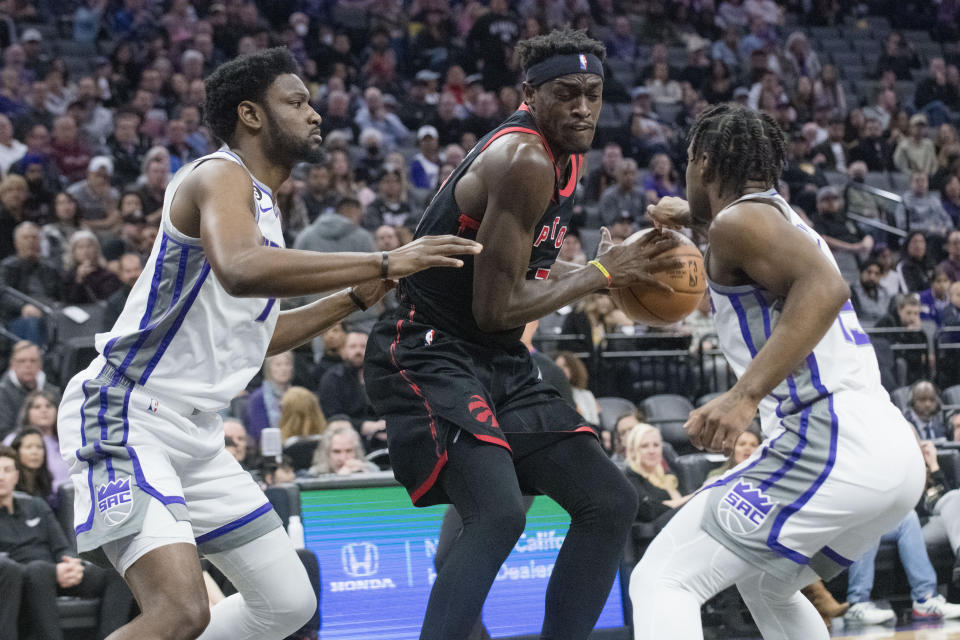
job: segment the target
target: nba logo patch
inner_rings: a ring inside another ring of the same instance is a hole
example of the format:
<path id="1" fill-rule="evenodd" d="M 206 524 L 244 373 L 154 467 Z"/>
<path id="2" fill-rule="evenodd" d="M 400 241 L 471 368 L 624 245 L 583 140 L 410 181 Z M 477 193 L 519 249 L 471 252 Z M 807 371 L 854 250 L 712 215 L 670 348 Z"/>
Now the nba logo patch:
<path id="1" fill-rule="evenodd" d="M 425 346 L 431 346 L 434 340 L 435 332 L 432 328 L 425 333 L 424 342 Z"/>
<path id="2" fill-rule="evenodd" d="M 587 68 L 587 59 L 585 55 L 583 54 L 579 54 L 579 59 L 580 69 L 585 71 Z"/>
<path id="3" fill-rule="evenodd" d="M 731 533 L 738 535 L 746 535 L 754 532 L 761 527 L 777 503 L 771 500 L 749 482 L 744 480 L 738 480 L 721 499 L 717 507 L 717 514 L 720 524 Z"/>
<path id="4" fill-rule="evenodd" d="M 133 501 L 133 496 L 130 485 L 130 478 L 112 481 L 98 486 L 97 491 L 97 507 L 107 526 L 117 526 L 126 520 L 132 511 Z"/>
<path id="5" fill-rule="evenodd" d="M 158 413 L 159 403 L 157 399 L 151 397 L 147 410 L 155 414 Z"/>

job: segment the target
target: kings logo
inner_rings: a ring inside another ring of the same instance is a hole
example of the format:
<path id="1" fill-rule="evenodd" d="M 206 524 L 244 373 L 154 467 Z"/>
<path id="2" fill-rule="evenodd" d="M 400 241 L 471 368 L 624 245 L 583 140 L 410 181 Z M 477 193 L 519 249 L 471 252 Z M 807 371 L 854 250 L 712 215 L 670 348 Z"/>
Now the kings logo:
<path id="1" fill-rule="evenodd" d="M 738 480 L 721 499 L 717 507 L 718 519 L 722 526 L 732 533 L 738 535 L 743 535 L 751 533 L 759 529 L 763 524 L 777 503 L 766 496 L 749 482 L 744 480 Z"/>
<path id="2" fill-rule="evenodd" d="M 112 481 L 98 486 L 97 491 L 97 503 L 99 512 L 108 526 L 117 526 L 126 520 L 132 511 L 133 503 L 133 496 L 130 485 L 130 478 Z"/>

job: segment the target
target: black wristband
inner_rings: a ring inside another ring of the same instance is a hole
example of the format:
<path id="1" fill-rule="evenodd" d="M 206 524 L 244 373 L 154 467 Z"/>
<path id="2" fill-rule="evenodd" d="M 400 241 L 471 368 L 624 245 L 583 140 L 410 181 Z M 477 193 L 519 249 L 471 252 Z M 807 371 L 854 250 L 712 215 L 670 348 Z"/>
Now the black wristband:
<path id="1" fill-rule="evenodd" d="M 388 277 L 389 263 L 388 252 L 384 251 L 380 253 L 382 257 L 381 262 L 380 275 L 381 279 L 387 279 Z"/>
<path id="2" fill-rule="evenodd" d="M 355 291 L 352 288 L 348 290 L 348 295 L 357 308 L 361 311 L 366 311 L 368 307 L 364 304 L 362 299 L 356 295 Z"/>

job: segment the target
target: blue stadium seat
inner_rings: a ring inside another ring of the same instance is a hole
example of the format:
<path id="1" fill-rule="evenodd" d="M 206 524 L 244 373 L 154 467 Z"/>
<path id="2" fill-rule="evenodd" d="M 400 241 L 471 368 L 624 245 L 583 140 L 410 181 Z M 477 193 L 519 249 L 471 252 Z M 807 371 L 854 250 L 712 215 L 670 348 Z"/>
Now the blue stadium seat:
<path id="1" fill-rule="evenodd" d="M 320 442 L 321 436 L 315 435 L 313 436 L 297 436 L 290 438 L 284 443 L 283 454 L 291 458 L 295 470 L 300 470 L 307 469 L 311 466 L 314 453 Z"/>
<path id="2" fill-rule="evenodd" d="M 892 402 L 902 411 L 905 411 L 909 404 L 911 392 L 911 385 L 899 387 L 890 393 Z"/>
<path id="3" fill-rule="evenodd" d="M 683 426 L 694 407 L 686 396 L 675 394 L 658 394 L 646 398 L 641 405 L 647 417 L 647 422 L 659 428 L 665 442 L 669 442 L 677 450 L 678 454 L 683 455 L 696 452 L 685 431 Z"/>

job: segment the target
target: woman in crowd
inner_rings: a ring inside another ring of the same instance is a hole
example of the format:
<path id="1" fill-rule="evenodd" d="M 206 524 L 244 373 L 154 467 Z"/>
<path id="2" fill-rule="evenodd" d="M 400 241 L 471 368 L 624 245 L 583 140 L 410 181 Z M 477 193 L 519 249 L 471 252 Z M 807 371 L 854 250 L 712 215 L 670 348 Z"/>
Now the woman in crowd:
<path id="1" fill-rule="evenodd" d="M 667 472 L 662 449 L 662 438 L 659 430 L 651 425 L 642 423 L 632 428 L 627 439 L 626 452 L 627 468 L 625 472 L 628 479 L 637 491 L 640 498 L 636 521 L 646 523 L 653 523 L 658 531 L 662 529 L 679 508 L 689 500 L 693 494 L 683 496 L 679 493 L 677 476 Z"/>
<path id="2" fill-rule="evenodd" d="M 679 177 L 668 155 L 664 153 L 657 153 L 651 158 L 650 167 L 650 173 L 644 180 L 643 189 L 648 204 L 656 205 L 662 197 L 671 196 L 684 197 L 684 192 L 679 183 Z"/>
<path id="3" fill-rule="evenodd" d="M 0 181 L 0 258 L 14 254 L 13 235 L 13 230 L 19 223 L 30 219 L 26 207 L 28 193 L 28 186 L 24 177 L 14 174 L 9 174 Z"/>
<path id="4" fill-rule="evenodd" d="M 813 120 L 815 106 L 815 95 L 812 82 L 810 78 L 806 76 L 801 76 L 797 81 L 791 100 L 791 104 L 796 112 L 797 121 L 803 123 Z"/>
<path id="5" fill-rule="evenodd" d="M 315 476 L 334 475 L 347 475 L 355 473 L 373 472 L 380 471 L 376 464 L 364 460 L 364 451 L 359 434 L 347 419 L 335 419 L 330 421 L 314 454 L 313 463 L 308 473 Z"/>
<path id="6" fill-rule="evenodd" d="M 761 440 L 760 434 L 755 429 L 751 427 L 740 434 L 735 442 L 733 452 L 725 461 L 722 465 L 711 471 L 707 476 L 705 484 L 709 484 L 715 478 L 719 477 L 740 464 L 752 455 L 755 450 L 759 447 Z"/>
<path id="7" fill-rule="evenodd" d="M 928 288 L 933 279 L 934 269 L 934 262 L 927 252 L 927 243 L 924 233 L 920 231 L 914 231 L 908 235 L 904 244 L 906 248 L 905 254 L 897 266 L 897 270 L 902 282 L 902 292 L 919 292 Z"/>
<path id="8" fill-rule="evenodd" d="M 732 78 L 728 65 L 721 59 L 716 57 L 711 64 L 710 74 L 701 88 L 701 95 L 711 104 L 732 101 L 734 87 Z"/>
<path id="9" fill-rule="evenodd" d="M 32 428 L 40 432 L 45 443 L 47 466 L 52 475 L 54 492 L 62 484 L 69 481 L 69 469 L 60 454 L 57 430 L 57 415 L 59 400 L 57 395 L 47 390 L 35 390 L 27 395 L 20 409 L 17 421 L 17 431 L 10 434 L 4 439 L 3 444 L 10 445 L 17 432 Z"/>
<path id="10" fill-rule="evenodd" d="M 47 465 L 47 453 L 43 435 L 37 428 L 27 427 L 18 431 L 11 442 L 11 447 L 17 452 L 19 477 L 16 490 L 41 498 L 48 502 L 51 506 L 55 506 L 55 494 L 53 488 L 53 477 Z"/>
<path id="11" fill-rule="evenodd" d="M 281 412 L 278 425 L 281 431 L 282 440 L 286 442 L 289 438 L 295 437 L 321 435 L 327 427 L 327 422 L 322 412 L 316 395 L 304 387 L 298 386 L 291 386 L 282 396 L 280 402 Z"/>
<path id="12" fill-rule="evenodd" d="M 288 351 L 266 358 L 263 368 L 263 384 L 251 394 L 247 409 L 247 414 L 245 424 L 249 435 L 254 443 L 259 443 L 261 431 L 265 428 L 275 428 L 279 426 L 281 411 L 280 402 L 282 397 L 291 386 L 294 369 L 294 358 L 293 353 Z"/>
<path id="13" fill-rule="evenodd" d="M 951 175 L 946 182 L 941 190 L 941 204 L 953 221 L 955 228 L 960 228 L 960 178 L 956 175 Z"/>
<path id="14" fill-rule="evenodd" d="M 817 103 L 830 107 L 833 113 L 841 117 L 845 116 L 848 110 L 844 87 L 839 80 L 836 67 L 831 64 L 825 64 L 822 69 L 819 77 L 814 83 L 814 95 Z M 845 141 L 850 142 L 853 140 L 848 140 L 845 135 Z"/>
<path id="15" fill-rule="evenodd" d="M 562 330 L 563 334 L 574 335 L 579 334 L 585 336 L 585 340 L 575 348 L 579 351 L 592 351 L 596 348 L 603 348 L 606 344 L 606 337 L 608 333 L 615 333 L 622 327 L 628 326 L 633 327 L 634 323 L 620 310 L 616 308 L 611 297 L 604 294 L 596 293 L 587 296 L 576 303 L 573 311 L 566 316 L 563 323 Z"/>
<path id="16" fill-rule="evenodd" d="M 117 276 L 106 268 L 106 263 L 96 236 L 91 231 L 81 230 L 74 233 L 69 240 L 65 266 L 66 270 L 63 288 L 63 301 L 69 304 L 88 304 L 107 299 L 122 286 Z"/>
<path id="17" fill-rule="evenodd" d="M 51 264 L 58 267 L 64 263 L 67 256 L 67 249 L 70 239 L 80 228 L 80 210 L 76 199 L 66 192 L 62 191 L 56 195 L 54 202 L 54 211 L 56 220 L 42 227 L 42 235 L 44 246 L 43 252 Z"/>
<path id="18" fill-rule="evenodd" d="M 669 71 L 669 65 L 665 62 L 659 62 L 654 64 L 653 69 L 653 77 L 646 81 L 646 86 L 654 104 L 675 104 L 680 102 L 682 98 L 682 89 L 680 83 L 675 80 L 670 78 Z"/>
<path id="19" fill-rule="evenodd" d="M 560 367 L 570 384 L 573 396 L 577 409 L 584 419 L 591 424 L 600 425 L 600 408 L 594 395 L 588 388 L 588 373 L 586 367 L 582 361 L 572 353 L 568 351 L 558 351 L 555 358 L 555 364 Z"/>

